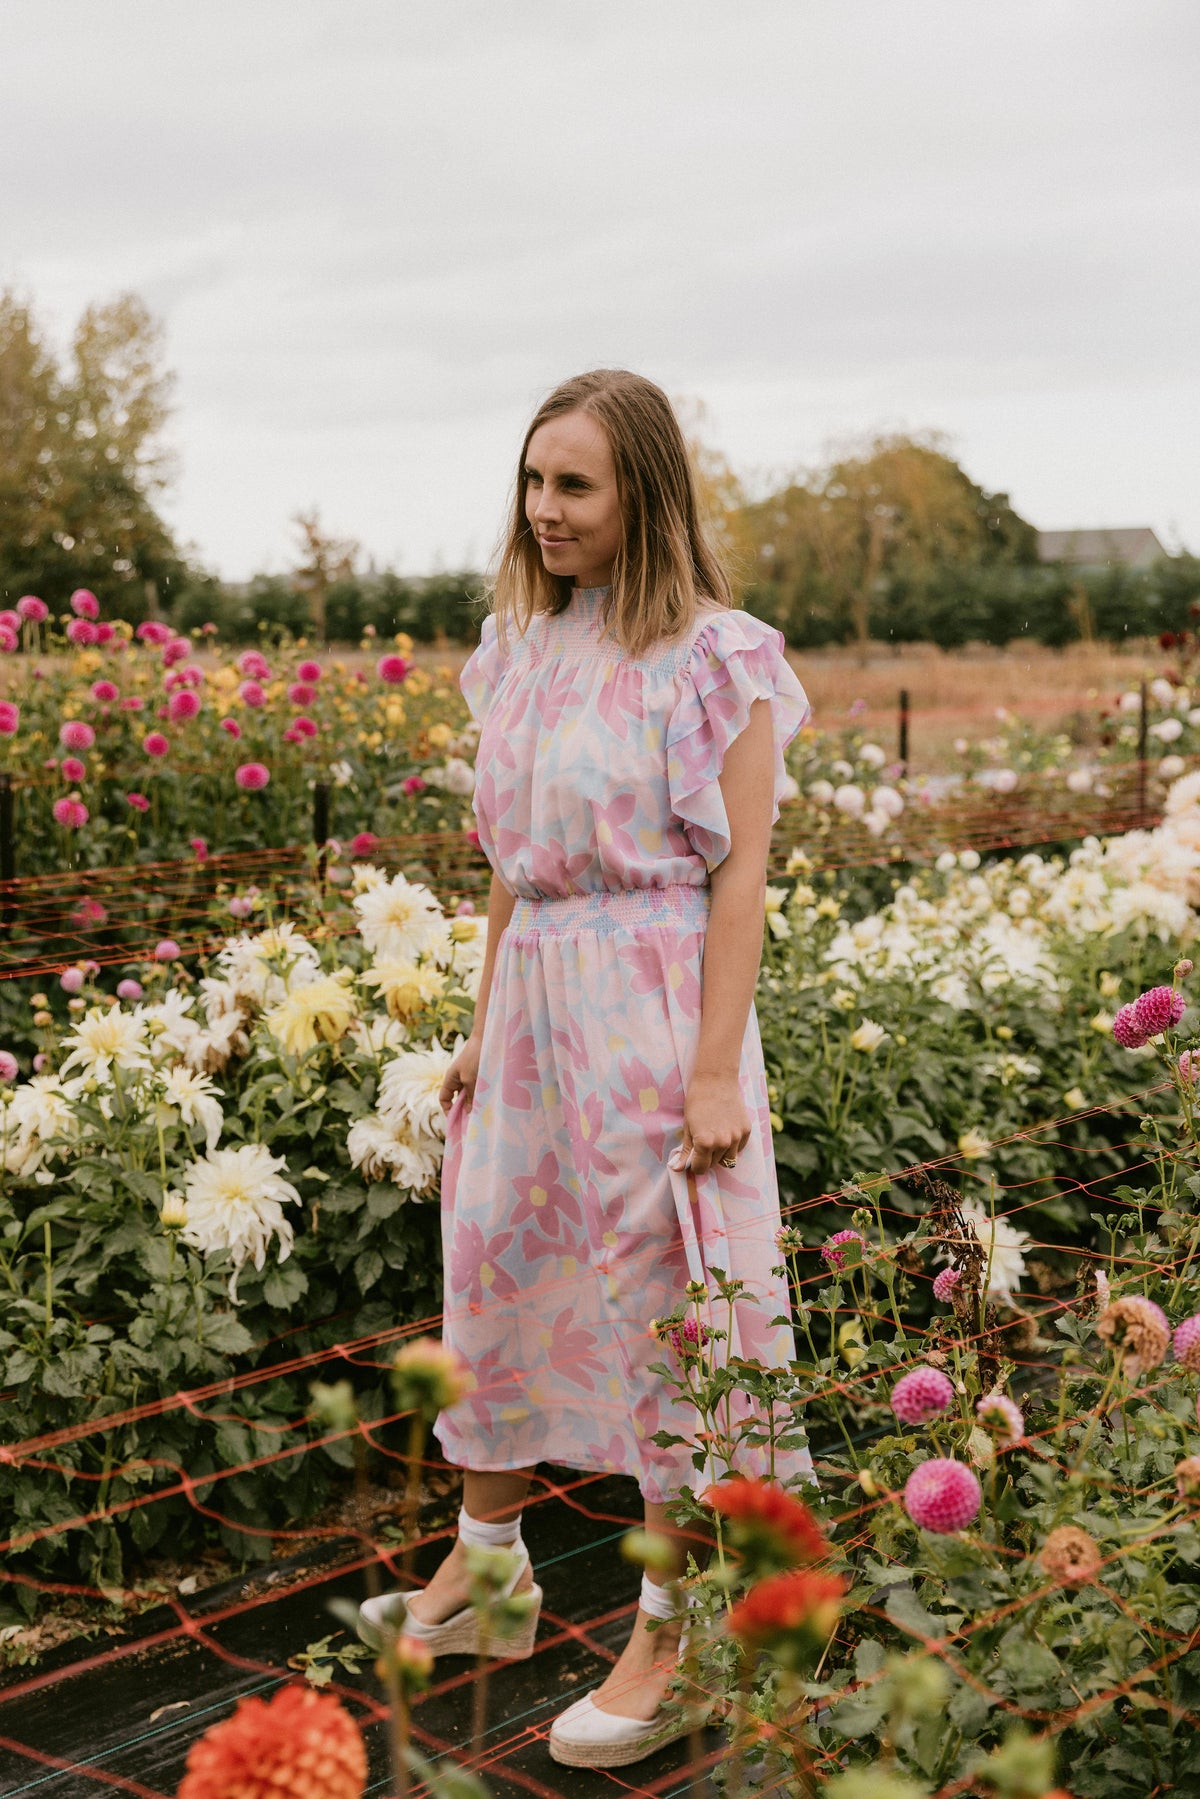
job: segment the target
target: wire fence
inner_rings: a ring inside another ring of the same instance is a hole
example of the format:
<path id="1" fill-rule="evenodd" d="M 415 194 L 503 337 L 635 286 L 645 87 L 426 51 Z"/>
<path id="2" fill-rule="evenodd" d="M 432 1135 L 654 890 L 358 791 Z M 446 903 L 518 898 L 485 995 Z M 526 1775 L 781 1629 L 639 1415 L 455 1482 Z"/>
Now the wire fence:
<path id="1" fill-rule="evenodd" d="M 336 893 L 349 876 L 345 849 L 329 839 L 329 790 L 319 784 L 314 799 L 314 841 L 282 848 L 219 853 L 191 859 L 91 868 L 65 868 L 53 874 L 0 880 L 0 979 L 41 978 L 80 958 L 108 967 L 151 959 L 160 940 L 171 939 L 185 957 L 200 955 L 216 946 L 229 931 L 228 898 L 256 886 L 278 913 L 297 903 L 330 909 L 332 930 L 352 930 L 352 922 L 337 923 Z M 800 802 L 786 805 L 773 835 L 768 872 L 778 880 L 798 849 L 816 871 L 895 866 L 931 861 L 944 851 L 1002 851 L 1066 843 L 1154 826 L 1162 815 L 1148 797 L 1147 764 L 1129 763 L 1107 771 L 1103 792 L 1070 793 L 1055 776 L 1027 776 L 1021 791 L 1007 794 L 967 789 L 908 807 L 886 837 L 874 837 L 858 820 Z M 491 870 L 473 834 L 451 830 L 377 837 L 365 859 L 428 885 L 445 907 L 486 896 Z M 4 795 L 0 787 L 0 838 Z"/>

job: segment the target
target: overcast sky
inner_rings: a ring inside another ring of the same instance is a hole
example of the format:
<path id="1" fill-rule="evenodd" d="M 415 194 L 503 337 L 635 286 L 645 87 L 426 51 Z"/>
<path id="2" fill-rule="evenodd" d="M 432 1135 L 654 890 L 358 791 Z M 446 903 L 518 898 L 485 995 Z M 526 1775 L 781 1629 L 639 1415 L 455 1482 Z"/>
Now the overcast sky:
<path id="1" fill-rule="evenodd" d="M 941 429 L 975 480 L 1003 491 L 1039 527 L 1151 524 L 1169 546 L 1200 550 L 1200 114 L 1200 9 L 1193 0 L 1013 0 L 989 9 L 955 0 L 507 0 L 44 0 L 0 0 L 0 283 L 15 284 L 63 340 L 84 304 L 133 287 L 163 319 L 178 384 L 170 436 L 181 466 L 167 514 L 208 565 L 230 578 L 289 565 L 294 510 L 317 503 L 326 524 L 407 573 L 485 561 L 496 539 L 526 418 L 554 382 L 587 366 L 624 364 L 708 408 L 707 437 L 755 480 L 819 460 L 831 445 L 887 429 Z"/>

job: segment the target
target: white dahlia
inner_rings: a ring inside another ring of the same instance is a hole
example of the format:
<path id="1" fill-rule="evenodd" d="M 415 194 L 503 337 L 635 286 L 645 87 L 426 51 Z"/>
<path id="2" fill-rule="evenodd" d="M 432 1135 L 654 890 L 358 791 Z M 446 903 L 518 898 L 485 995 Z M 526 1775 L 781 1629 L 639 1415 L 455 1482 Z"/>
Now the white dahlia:
<path id="1" fill-rule="evenodd" d="M 279 1240 L 279 1261 L 286 1260 L 293 1246 L 293 1228 L 281 1210 L 285 1203 L 301 1204 L 297 1190 L 277 1173 L 286 1165 L 284 1157 L 273 1157 L 266 1145 L 252 1144 L 233 1149 L 210 1150 L 205 1159 L 193 1162 L 183 1174 L 187 1219 L 182 1235 L 184 1240 L 208 1256 L 223 1250 L 230 1254 L 234 1267 L 229 1289 L 231 1298 L 236 1298 L 237 1273 L 249 1258 L 261 1270 L 272 1235 Z"/>
<path id="2" fill-rule="evenodd" d="M 234 1055 L 244 1055 L 249 1052 L 250 1039 L 243 1027 L 243 1016 L 240 1009 L 220 1015 L 207 1028 L 198 1030 L 189 1041 L 185 1054 L 185 1060 L 189 1066 L 205 1073 L 222 1072 Z"/>
<path id="3" fill-rule="evenodd" d="M 441 1144 L 436 1138 L 416 1134 L 407 1120 L 395 1114 L 385 1117 L 373 1116 L 357 1121 L 348 1132 L 347 1145 L 352 1165 L 360 1170 L 368 1181 L 379 1181 L 391 1177 L 399 1188 L 419 1191 L 430 1185 L 436 1177 L 441 1162 Z"/>
<path id="4" fill-rule="evenodd" d="M 348 984 L 353 981 L 352 971 L 345 969 L 332 976 L 297 985 L 284 1001 L 266 1014 L 264 1022 L 288 1053 L 300 1057 L 319 1042 L 333 1043 L 344 1035 L 354 1016 L 357 1002 Z"/>
<path id="5" fill-rule="evenodd" d="M 395 1051 L 403 1048 L 408 1039 L 405 1027 L 398 1021 L 385 1014 L 374 1014 L 351 1025 L 349 1036 L 354 1045 L 365 1054 L 377 1057 L 385 1051 Z"/>
<path id="6" fill-rule="evenodd" d="M 463 1040 L 459 1036 L 453 1049 L 443 1048 L 436 1040 L 426 1049 L 403 1051 L 387 1064 L 381 1078 L 378 1105 L 379 1116 L 390 1122 L 394 1119 L 406 1122 L 416 1134 L 445 1138 L 445 1118 L 438 1096 L 447 1071 Z"/>
<path id="7" fill-rule="evenodd" d="M 424 954 L 443 964 L 449 955 L 450 933 L 436 898 L 427 886 L 407 881 L 401 873 L 388 881 L 383 881 L 356 895 L 353 904 L 359 919 L 359 930 L 366 947 L 376 955 L 412 961 Z"/>
<path id="8" fill-rule="evenodd" d="M 157 1101 L 169 1114 L 178 1113 L 184 1124 L 190 1126 L 199 1122 L 204 1130 L 207 1150 L 211 1151 L 216 1147 L 223 1125 L 223 1111 L 218 1092 L 208 1074 L 198 1073 L 179 1062 L 167 1072 Z"/>
<path id="9" fill-rule="evenodd" d="M 184 994 L 177 989 L 169 989 L 161 1000 L 140 1008 L 142 1017 L 147 1021 L 149 1035 L 156 1050 L 167 1049 L 184 1056 L 191 1040 L 200 1028 L 197 1020 L 189 1016 L 194 1003 L 194 996 Z"/>
<path id="10" fill-rule="evenodd" d="M 960 1207 L 964 1220 L 973 1227 L 989 1263 L 987 1277 L 989 1294 L 1007 1298 L 1018 1288 L 1026 1270 L 1023 1253 L 1030 1240 L 1027 1233 L 1014 1228 L 1002 1217 L 991 1218 L 986 1210 L 976 1202 L 964 1202 Z"/>
<path id="11" fill-rule="evenodd" d="M 426 1005 L 440 997 L 445 988 L 447 978 L 434 966 L 421 966 L 407 958 L 383 955 L 361 977 L 363 984 L 375 989 L 384 1000 L 390 1015 L 400 1021 L 410 1020 Z"/>
<path id="12" fill-rule="evenodd" d="M 314 948 L 288 920 L 256 934 L 243 933 L 227 942 L 218 954 L 217 963 L 222 975 L 238 997 L 260 1007 L 282 1003 L 294 986 L 316 979 L 321 973 L 319 956 Z"/>
<path id="13" fill-rule="evenodd" d="M 61 1065 L 60 1074 L 77 1065 L 88 1075 L 100 1080 L 108 1076 L 112 1069 L 145 1071 L 150 1067 L 146 1022 L 140 1009 L 128 1014 L 118 1006 L 106 1007 L 93 1006 L 88 1009 L 72 1033 L 64 1039 L 64 1046 L 70 1052 Z"/>

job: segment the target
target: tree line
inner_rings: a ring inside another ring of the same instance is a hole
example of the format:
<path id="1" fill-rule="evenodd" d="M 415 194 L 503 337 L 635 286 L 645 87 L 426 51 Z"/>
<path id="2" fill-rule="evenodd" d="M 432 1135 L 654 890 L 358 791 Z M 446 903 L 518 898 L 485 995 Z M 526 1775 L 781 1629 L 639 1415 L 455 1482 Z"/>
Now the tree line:
<path id="1" fill-rule="evenodd" d="M 473 570 L 410 578 L 364 566 L 356 543 L 327 534 L 315 509 L 296 513 L 296 563 L 287 575 L 224 583 L 177 544 L 157 508 L 175 470 L 164 439 L 174 378 L 163 364 L 163 330 L 136 294 L 86 308 L 63 355 L 55 354 L 29 303 L 10 290 L 0 294 L 0 600 L 5 607 L 29 591 L 59 603 L 76 587 L 91 588 L 111 617 L 165 616 L 182 631 L 209 624 L 234 643 L 289 632 L 337 642 L 404 631 L 418 641 L 473 641 L 478 634 L 484 580 Z M 1187 629 L 1200 605 L 1200 557 L 1168 555 L 1150 569 L 1083 570 L 1038 561 L 1036 532 L 1003 495 L 974 483 L 937 434 L 879 438 L 754 496 L 722 458 L 697 437 L 692 446 L 707 511 L 734 570 L 739 600 L 801 649 L 846 643 L 932 641 L 947 648 L 1030 638 L 1055 647 L 1090 637 L 1117 642 Z"/>

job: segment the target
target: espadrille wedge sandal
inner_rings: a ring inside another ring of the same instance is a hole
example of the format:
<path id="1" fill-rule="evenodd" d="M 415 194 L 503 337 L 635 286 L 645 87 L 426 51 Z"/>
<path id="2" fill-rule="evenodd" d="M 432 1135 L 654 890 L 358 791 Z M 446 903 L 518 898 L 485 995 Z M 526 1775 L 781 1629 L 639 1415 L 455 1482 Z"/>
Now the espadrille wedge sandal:
<path id="1" fill-rule="evenodd" d="M 681 1708 L 676 1704 L 662 1706 L 654 1719 L 646 1721 L 620 1717 L 602 1710 L 585 1694 L 554 1721 L 549 1737 L 550 1756 L 558 1763 L 575 1767 L 613 1768 L 631 1764 L 672 1743 L 708 1721 L 710 1706 L 706 1703 Z"/>
<path id="2" fill-rule="evenodd" d="M 359 1609 L 357 1628 L 359 1638 L 372 1648 L 380 1651 L 395 1629 L 425 1645 L 435 1657 L 453 1654 L 474 1656 L 485 1655 L 494 1659 L 523 1660 L 532 1656 L 543 1595 L 536 1582 L 528 1591 L 532 1601 L 529 1614 L 512 1634 L 490 1633 L 485 1637 L 478 1612 L 468 1606 L 440 1623 L 425 1623 L 406 1611 L 404 1593 L 394 1593 L 367 1600 Z M 512 1551 L 519 1560 L 499 1596 L 503 1600 L 513 1596 L 529 1562 L 528 1552 L 520 1541 Z"/>

